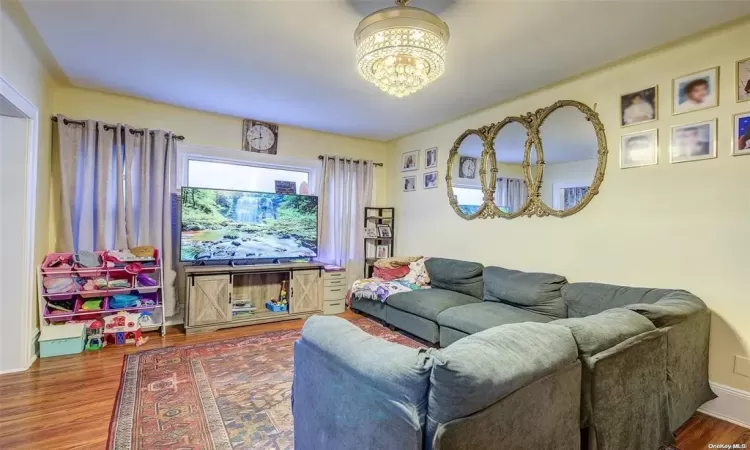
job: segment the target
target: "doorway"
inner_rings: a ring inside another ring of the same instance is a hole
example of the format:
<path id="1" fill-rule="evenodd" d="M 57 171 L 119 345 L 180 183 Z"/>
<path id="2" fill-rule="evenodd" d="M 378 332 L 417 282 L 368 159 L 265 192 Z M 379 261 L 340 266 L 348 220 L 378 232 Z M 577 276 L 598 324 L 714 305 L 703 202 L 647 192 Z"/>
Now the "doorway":
<path id="1" fill-rule="evenodd" d="M 36 357 L 35 344 L 36 316 L 33 311 L 37 296 L 35 292 L 34 259 L 36 182 L 38 115 L 38 109 L 0 77 L 0 206 L 0 281 L 0 369 L 0 373 L 26 370 Z"/>

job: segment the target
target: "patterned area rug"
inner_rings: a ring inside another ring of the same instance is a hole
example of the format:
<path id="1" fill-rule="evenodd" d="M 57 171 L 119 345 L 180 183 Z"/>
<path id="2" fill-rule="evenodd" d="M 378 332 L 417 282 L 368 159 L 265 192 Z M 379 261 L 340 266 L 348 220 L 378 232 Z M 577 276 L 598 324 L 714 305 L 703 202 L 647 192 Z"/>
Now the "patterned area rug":
<path id="1" fill-rule="evenodd" d="M 111 421 L 108 448 L 120 450 L 165 448 L 198 449 L 293 449 L 293 423 L 290 401 L 293 365 L 293 344 L 300 336 L 299 330 L 264 333 L 260 335 L 201 344 L 150 350 L 125 356 L 120 388 Z M 384 327 L 369 319 L 361 318 L 351 321 L 370 334 L 415 348 L 421 346 L 418 342 Z"/>

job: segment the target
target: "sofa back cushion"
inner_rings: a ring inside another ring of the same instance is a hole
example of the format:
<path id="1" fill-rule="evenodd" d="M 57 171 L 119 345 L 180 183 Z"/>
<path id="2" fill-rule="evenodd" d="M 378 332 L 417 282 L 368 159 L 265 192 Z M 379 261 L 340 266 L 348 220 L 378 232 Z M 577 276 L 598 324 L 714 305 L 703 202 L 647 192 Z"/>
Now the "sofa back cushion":
<path id="1" fill-rule="evenodd" d="M 632 304 L 639 303 L 653 304 L 675 290 L 669 289 L 661 289 L 630 287 L 595 283 L 583 282 L 566 284 L 562 289 L 562 297 L 568 311 L 568 317 L 584 317 L 596 314 L 609 309 L 621 307 Z"/>
<path id="2" fill-rule="evenodd" d="M 575 362 L 578 356 L 576 344 L 569 330 L 565 327 L 535 323 L 520 323 L 494 327 L 466 337 L 457 341 L 445 348 L 432 353 L 433 361 L 428 399 L 428 416 L 434 425 L 448 422 L 455 419 L 468 416 L 501 400 L 508 395 L 540 378 L 553 373 Z"/>
<path id="3" fill-rule="evenodd" d="M 482 299 L 483 291 L 484 287 L 482 277 L 483 265 L 479 263 L 451 259 L 439 258 L 430 258 L 425 261 L 425 266 L 430 276 L 432 286 L 436 288 L 445 289 L 461 293 Z"/>
<path id="4" fill-rule="evenodd" d="M 563 318 L 567 317 L 565 304 L 561 296 L 561 289 L 567 282 L 566 278 L 560 275 L 544 273 L 531 273 L 491 266 L 484 269 L 484 300 L 504 303 L 555 318 Z"/>
<path id="5" fill-rule="evenodd" d="M 567 327 L 571 332 L 577 344 L 580 356 L 584 358 L 588 358 L 612 347 L 633 337 L 656 329 L 649 319 L 635 312 L 621 308 L 613 308 L 600 313 L 582 318 L 572 318 L 557 320 L 549 323 Z"/>

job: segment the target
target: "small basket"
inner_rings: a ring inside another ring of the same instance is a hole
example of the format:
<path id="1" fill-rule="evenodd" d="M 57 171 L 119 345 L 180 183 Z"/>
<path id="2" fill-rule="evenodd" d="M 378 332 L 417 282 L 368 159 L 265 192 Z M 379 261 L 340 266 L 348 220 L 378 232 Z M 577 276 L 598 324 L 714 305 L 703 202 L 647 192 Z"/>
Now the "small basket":
<path id="1" fill-rule="evenodd" d="M 93 267 L 84 267 L 77 263 L 74 264 L 74 269 L 80 276 L 85 277 L 95 277 L 103 275 L 105 272 L 105 264 L 103 259 L 104 251 L 98 251 L 94 252 L 99 258 L 101 262 L 99 266 Z"/>
<path id="2" fill-rule="evenodd" d="M 287 311 L 288 307 L 288 305 L 280 305 L 274 304 L 270 301 L 265 304 L 268 310 L 272 311 L 273 312 L 282 312 Z"/>
<path id="3" fill-rule="evenodd" d="M 50 264 L 57 260 L 61 257 L 67 260 L 69 264 L 72 264 L 72 257 L 72 253 L 68 252 L 64 252 L 60 253 L 49 253 L 46 257 L 42 264 L 41 269 L 42 274 L 50 274 L 71 273 L 73 269 L 72 265 L 69 267 L 50 267 Z"/>

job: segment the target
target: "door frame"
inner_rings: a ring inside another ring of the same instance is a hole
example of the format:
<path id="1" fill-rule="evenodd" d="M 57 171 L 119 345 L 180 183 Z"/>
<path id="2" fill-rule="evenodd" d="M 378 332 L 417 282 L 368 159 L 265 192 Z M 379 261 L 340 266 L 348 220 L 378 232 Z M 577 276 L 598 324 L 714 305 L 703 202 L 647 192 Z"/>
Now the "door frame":
<path id="1" fill-rule="evenodd" d="M 6 99 L 25 115 L 28 122 L 27 130 L 26 177 L 26 192 L 24 222 L 23 249 L 21 260 L 22 279 L 26 280 L 22 285 L 22 298 L 27 300 L 25 307 L 21 308 L 21 323 L 26 325 L 21 327 L 21 334 L 20 339 L 22 347 L 26 349 L 23 360 L 19 362 L 21 366 L 3 372 L 14 372 L 27 370 L 37 357 L 35 341 L 39 332 L 39 325 L 31 323 L 33 311 L 33 302 L 38 300 L 35 291 L 35 241 L 37 180 L 39 109 L 0 75 L 0 95 Z"/>

